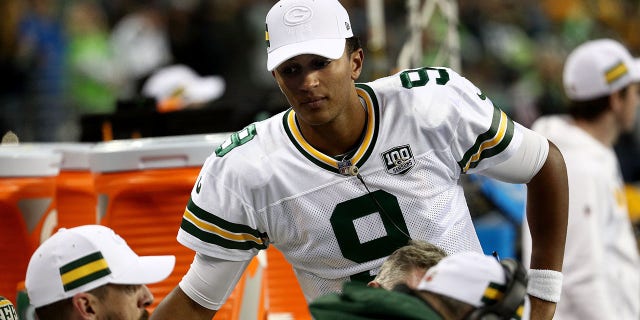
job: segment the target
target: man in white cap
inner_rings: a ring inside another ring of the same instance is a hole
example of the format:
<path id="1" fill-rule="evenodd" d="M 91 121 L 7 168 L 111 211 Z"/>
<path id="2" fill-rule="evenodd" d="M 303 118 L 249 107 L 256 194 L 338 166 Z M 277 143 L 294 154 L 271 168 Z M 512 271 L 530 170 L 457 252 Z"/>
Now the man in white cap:
<path id="1" fill-rule="evenodd" d="M 145 284 L 160 282 L 169 276 L 175 266 L 175 256 L 138 256 L 121 237 L 108 227 L 97 225 L 86 225 L 67 229 L 61 229 L 39 246 L 31 258 L 27 270 L 25 284 L 30 303 L 35 307 L 35 312 L 40 320 L 57 319 L 112 319 L 131 320 L 146 319 L 150 316 L 146 309 L 153 301 L 153 296 Z"/>
<path id="2" fill-rule="evenodd" d="M 252 258 L 272 243 L 292 265 L 307 302 L 329 292 L 340 291 L 345 281 L 370 282 L 388 255 L 412 239 L 424 240 L 440 247 L 447 253 L 470 251 L 482 252 L 459 181 L 462 174 L 479 173 L 514 183 L 528 183 L 528 212 L 534 236 L 534 258 L 530 264 L 533 269 L 542 270 L 553 279 L 551 286 L 560 286 L 565 236 L 568 192 L 564 162 L 559 151 L 543 137 L 515 123 L 474 85 L 451 69 L 430 67 L 407 70 L 369 83 L 355 83 L 362 70 L 364 55 L 344 7 L 336 0 L 281 0 L 273 6 L 266 17 L 267 67 L 291 105 L 290 109 L 233 134 L 208 158 L 192 191 L 178 234 L 178 241 L 197 252 L 190 269 L 177 287 L 161 303 L 153 314 L 154 319 L 210 319 L 224 303 Z M 531 303 L 537 319 L 551 319 L 555 306 L 553 297 L 537 296 Z M 542 279 L 533 277 L 531 284 L 534 289 Z"/>
<path id="3" fill-rule="evenodd" d="M 563 74 L 565 92 L 570 101 L 567 115 L 557 115 L 542 117 L 533 124 L 532 128 L 541 133 L 558 146 L 566 160 L 570 193 L 568 226 L 563 271 L 564 277 L 561 296 L 557 309 L 558 319 L 640 319 L 640 259 L 627 208 L 621 171 L 613 147 L 620 135 L 633 129 L 638 105 L 640 74 L 639 66 L 625 47 L 620 43 L 611 39 L 599 39 L 586 42 L 575 48 L 566 59 Z"/>
<path id="4" fill-rule="evenodd" d="M 422 275 L 415 287 L 408 284 L 396 287 L 391 291 L 368 287 L 354 282 L 344 284 L 343 293 L 331 293 L 315 300 L 308 306 L 315 320 L 347 319 L 414 319 L 433 320 L 520 319 L 524 308 L 527 281 L 524 267 L 515 260 L 505 260 L 499 263 L 496 258 L 475 252 L 460 252 L 444 258 Z"/>

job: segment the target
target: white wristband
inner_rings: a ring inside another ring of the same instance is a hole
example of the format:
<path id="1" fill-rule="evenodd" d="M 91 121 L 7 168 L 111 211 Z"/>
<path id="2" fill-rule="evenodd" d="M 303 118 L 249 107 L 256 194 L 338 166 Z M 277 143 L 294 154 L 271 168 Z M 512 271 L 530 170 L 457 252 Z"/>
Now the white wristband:
<path id="1" fill-rule="evenodd" d="M 530 295 L 543 300 L 557 303 L 560 299 L 563 276 L 561 272 L 552 270 L 530 269 L 528 275 L 527 293 Z"/>

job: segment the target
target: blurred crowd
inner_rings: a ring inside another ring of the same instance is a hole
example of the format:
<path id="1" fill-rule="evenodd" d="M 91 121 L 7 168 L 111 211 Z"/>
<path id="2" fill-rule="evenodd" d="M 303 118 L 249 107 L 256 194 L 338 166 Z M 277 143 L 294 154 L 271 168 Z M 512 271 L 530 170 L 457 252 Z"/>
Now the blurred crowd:
<path id="1" fill-rule="evenodd" d="M 205 107 L 215 108 L 217 104 L 224 104 L 253 115 L 255 120 L 286 108 L 286 103 L 265 66 L 264 17 L 275 0 L 2 0 L 0 4 L 0 73 L 2 77 L 0 88 L 0 133 L 12 129 L 24 141 L 76 141 L 80 135 L 80 117 L 89 114 L 108 114 L 115 111 L 119 102 L 138 97 L 146 80 L 155 72 L 168 66 L 184 65 L 200 76 L 218 76 L 225 81 L 224 93 Z M 569 50 L 585 40 L 606 37 L 621 40 L 635 54 L 640 54 L 640 39 L 634 30 L 640 30 L 640 1 L 632 0 L 490 0 L 484 1 L 458 0 L 460 48 L 460 72 L 479 86 L 498 105 L 523 125 L 528 126 L 542 114 L 563 112 L 565 104 L 561 84 L 562 62 Z M 360 82 L 393 72 L 400 49 L 407 40 L 407 0 L 384 0 L 386 44 L 382 51 L 372 52 L 367 44 L 371 36 L 367 16 L 367 0 L 341 0 L 350 13 L 355 35 L 359 34 L 365 47 L 365 55 L 383 63 L 366 63 Z M 445 19 L 436 15 L 424 33 L 425 53 L 424 65 L 430 65 L 430 52 L 443 45 Z M 248 123 L 237 123 L 238 130 Z"/>

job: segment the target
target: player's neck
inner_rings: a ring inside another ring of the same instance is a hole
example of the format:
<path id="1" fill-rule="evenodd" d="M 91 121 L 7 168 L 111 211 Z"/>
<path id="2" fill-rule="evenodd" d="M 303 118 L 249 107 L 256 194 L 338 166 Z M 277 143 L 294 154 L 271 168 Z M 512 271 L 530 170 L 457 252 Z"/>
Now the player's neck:
<path id="1" fill-rule="evenodd" d="M 367 113 L 365 108 L 355 106 L 348 108 L 343 116 L 337 118 L 329 124 L 318 126 L 301 125 L 300 129 L 306 141 L 316 149 L 330 156 L 342 155 L 358 147 L 362 140 L 361 138 L 366 128 Z M 356 99 L 358 105 L 360 105 L 359 99 Z"/>
<path id="2" fill-rule="evenodd" d="M 575 121 L 576 125 L 593 137 L 595 139 L 607 147 L 613 147 L 618 138 L 620 134 L 619 124 L 616 123 L 614 118 L 612 114 L 606 114 L 593 121 L 579 120 Z"/>

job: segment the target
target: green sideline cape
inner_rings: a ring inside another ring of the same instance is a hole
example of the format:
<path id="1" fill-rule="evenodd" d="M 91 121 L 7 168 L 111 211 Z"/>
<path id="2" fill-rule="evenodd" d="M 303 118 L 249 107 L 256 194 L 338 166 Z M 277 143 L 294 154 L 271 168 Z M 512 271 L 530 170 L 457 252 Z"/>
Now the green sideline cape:
<path id="1" fill-rule="evenodd" d="M 343 294 L 333 293 L 322 296 L 313 301 L 309 306 L 310 312 L 315 320 L 357 320 L 374 319 L 423 320 L 443 320 L 442 316 L 431 308 L 426 303 L 415 297 L 401 292 L 388 291 L 384 289 L 367 287 L 366 284 L 358 282 L 348 282 L 343 285 Z"/>

